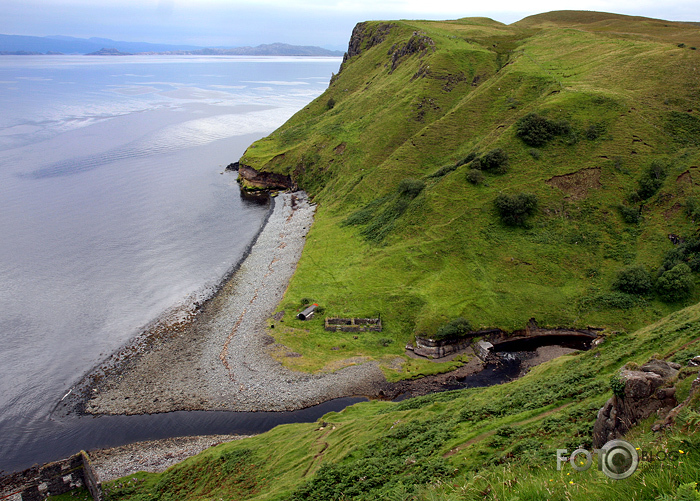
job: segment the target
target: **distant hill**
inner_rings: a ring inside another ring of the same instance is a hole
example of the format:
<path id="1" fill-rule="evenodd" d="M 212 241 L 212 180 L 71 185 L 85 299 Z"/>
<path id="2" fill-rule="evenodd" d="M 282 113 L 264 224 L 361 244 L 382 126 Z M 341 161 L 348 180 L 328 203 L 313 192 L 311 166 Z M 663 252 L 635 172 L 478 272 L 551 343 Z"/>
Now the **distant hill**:
<path id="1" fill-rule="evenodd" d="M 232 48 L 222 47 L 209 48 L 189 45 L 156 44 L 143 42 L 132 42 L 116 41 L 104 38 L 94 38 L 84 39 L 60 35 L 43 37 L 0 34 L 0 55 L 8 54 L 21 55 L 54 54 L 92 54 L 106 50 L 129 54 L 164 54 L 187 55 L 249 55 L 258 56 L 262 55 L 279 56 L 334 56 L 339 57 L 344 54 L 339 51 L 331 51 L 320 47 L 306 46 L 297 46 L 280 43 L 267 44 L 254 47 L 236 47 Z"/>
<path id="2" fill-rule="evenodd" d="M 130 53 L 151 52 L 160 52 L 180 50 L 192 50 L 201 49 L 201 47 L 186 45 L 155 44 L 142 42 L 125 42 L 99 38 L 84 39 L 64 36 L 53 36 L 43 37 L 0 34 L 0 52 L 6 53 L 10 52 L 17 53 L 23 52 L 40 53 L 56 52 L 66 54 L 86 54 L 108 48 Z"/>
<path id="3" fill-rule="evenodd" d="M 314 46 L 299 46 L 280 43 L 273 44 L 265 44 L 254 47 L 247 46 L 243 47 L 227 48 L 207 48 L 198 50 L 182 52 L 181 53 L 193 55 L 236 55 L 259 56 L 316 56 L 343 57 L 343 51 L 333 51 Z"/>
<path id="4" fill-rule="evenodd" d="M 122 52 L 116 49 L 109 49 L 103 48 L 98 51 L 93 52 L 86 55 L 96 55 L 117 56 L 122 56 L 133 55 L 133 54 Z"/>

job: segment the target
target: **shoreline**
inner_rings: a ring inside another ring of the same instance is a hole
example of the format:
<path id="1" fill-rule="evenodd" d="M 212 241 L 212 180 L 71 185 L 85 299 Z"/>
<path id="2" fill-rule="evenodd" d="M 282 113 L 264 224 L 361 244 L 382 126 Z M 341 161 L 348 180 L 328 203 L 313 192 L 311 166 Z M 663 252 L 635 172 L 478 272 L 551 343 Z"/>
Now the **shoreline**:
<path id="1" fill-rule="evenodd" d="M 58 416 L 71 414 L 112 415 L 149 414 L 184 410 L 287 411 L 305 408 L 336 398 L 355 396 L 378 396 L 387 383 L 377 364 L 370 362 L 328 374 L 310 374 L 291 371 L 272 359 L 265 350 L 274 340 L 265 333 L 265 323 L 279 304 L 294 272 L 316 209 L 303 192 L 281 194 L 275 198 L 262 228 L 247 252 L 222 285 L 191 317 L 182 322 L 168 325 L 157 320 L 144 334 L 94 369 L 60 401 L 55 410 Z"/>

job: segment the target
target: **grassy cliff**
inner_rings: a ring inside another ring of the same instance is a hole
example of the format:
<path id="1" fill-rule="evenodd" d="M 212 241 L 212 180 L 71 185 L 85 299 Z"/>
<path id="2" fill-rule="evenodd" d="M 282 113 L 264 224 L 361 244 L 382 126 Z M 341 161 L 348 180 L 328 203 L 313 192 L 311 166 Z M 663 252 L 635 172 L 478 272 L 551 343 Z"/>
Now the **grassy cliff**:
<path id="1" fill-rule="evenodd" d="M 281 360 L 299 370 L 334 369 L 364 356 L 385 361 L 389 378 L 401 378 L 437 369 L 433 365 L 396 361 L 415 334 L 431 336 L 451 318 L 466 317 L 474 327 L 522 328 L 531 317 L 542 325 L 636 329 L 700 298 L 692 286 L 697 280 L 695 257 L 700 185 L 700 52 L 700 31 L 696 25 L 589 12 L 558 12 L 534 16 L 508 26 L 481 17 L 442 22 L 402 21 L 360 23 L 353 32 L 348 55 L 326 92 L 271 135 L 251 145 L 240 162 L 260 170 L 288 174 L 319 203 L 317 218 L 281 309 L 294 311 L 305 297 L 322 305 L 327 316 L 381 316 L 386 330 L 380 335 L 345 336 L 323 333 L 321 319 L 303 325 L 286 318 L 285 329 L 273 331 L 277 341 L 304 356 Z M 681 261 L 687 261 L 682 294 L 673 295 L 668 279 L 660 285 L 656 279 Z M 648 274 L 649 287 L 619 287 L 617 274 L 630 267 Z M 679 252 L 678 239 L 692 242 Z"/>

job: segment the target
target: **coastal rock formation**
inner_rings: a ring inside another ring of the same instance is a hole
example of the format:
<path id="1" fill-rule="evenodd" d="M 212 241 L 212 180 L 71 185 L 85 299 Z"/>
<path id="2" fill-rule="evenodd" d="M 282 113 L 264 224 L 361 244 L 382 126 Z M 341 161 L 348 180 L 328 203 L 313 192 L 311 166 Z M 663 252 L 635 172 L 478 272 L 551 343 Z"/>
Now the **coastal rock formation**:
<path id="1" fill-rule="evenodd" d="M 257 190 L 278 189 L 284 190 L 291 189 L 296 189 L 296 185 L 289 176 L 266 172 L 259 172 L 255 169 L 249 166 L 237 162 L 237 168 L 239 177 L 238 179 L 243 189 L 251 191 Z"/>
<path id="2" fill-rule="evenodd" d="M 601 447 L 608 441 L 622 437 L 632 426 L 656 412 L 664 416 L 676 406 L 675 389 L 670 385 L 678 374 L 681 365 L 674 363 L 653 359 L 636 370 L 623 370 L 620 375 L 620 380 L 624 385 L 620 394 L 612 396 L 599 411 L 593 432 L 593 447 Z"/>

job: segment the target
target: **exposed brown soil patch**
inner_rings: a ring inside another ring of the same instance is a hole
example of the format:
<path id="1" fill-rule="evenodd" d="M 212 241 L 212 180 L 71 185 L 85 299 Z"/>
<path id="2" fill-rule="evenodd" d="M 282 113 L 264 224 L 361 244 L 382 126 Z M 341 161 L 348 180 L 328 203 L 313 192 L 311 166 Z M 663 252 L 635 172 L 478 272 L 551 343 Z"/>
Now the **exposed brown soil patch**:
<path id="1" fill-rule="evenodd" d="M 334 148 L 334 153 L 338 155 L 342 154 L 346 149 L 347 145 L 343 142 Z"/>
<path id="2" fill-rule="evenodd" d="M 675 203 L 674 205 L 663 213 L 664 217 L 667 221 L 671 220 L 681 209 L 682 207 L 679 203 Z"/>
<path id="3" fill-rule="evenodd" d="M 590 168 L 583 169 L 573 173 L 553 177 L 545 182 L 549 185 L 558 188 L 565 192 L 572 200 L 581 200 L 586 198 L 590 190 L 595 189 L 600 189 L 602 186 L 600 182 L 601 168 Z"/>
<path id="4" fill-rule="evenodd" d="M 680 184 L 687 184 L 691 185 L 693 183 L 692 176 L 690 172 L 690 170 L 686 170 L 686 171 L 679 175 L 677 178 L 676 182 Z"/>

